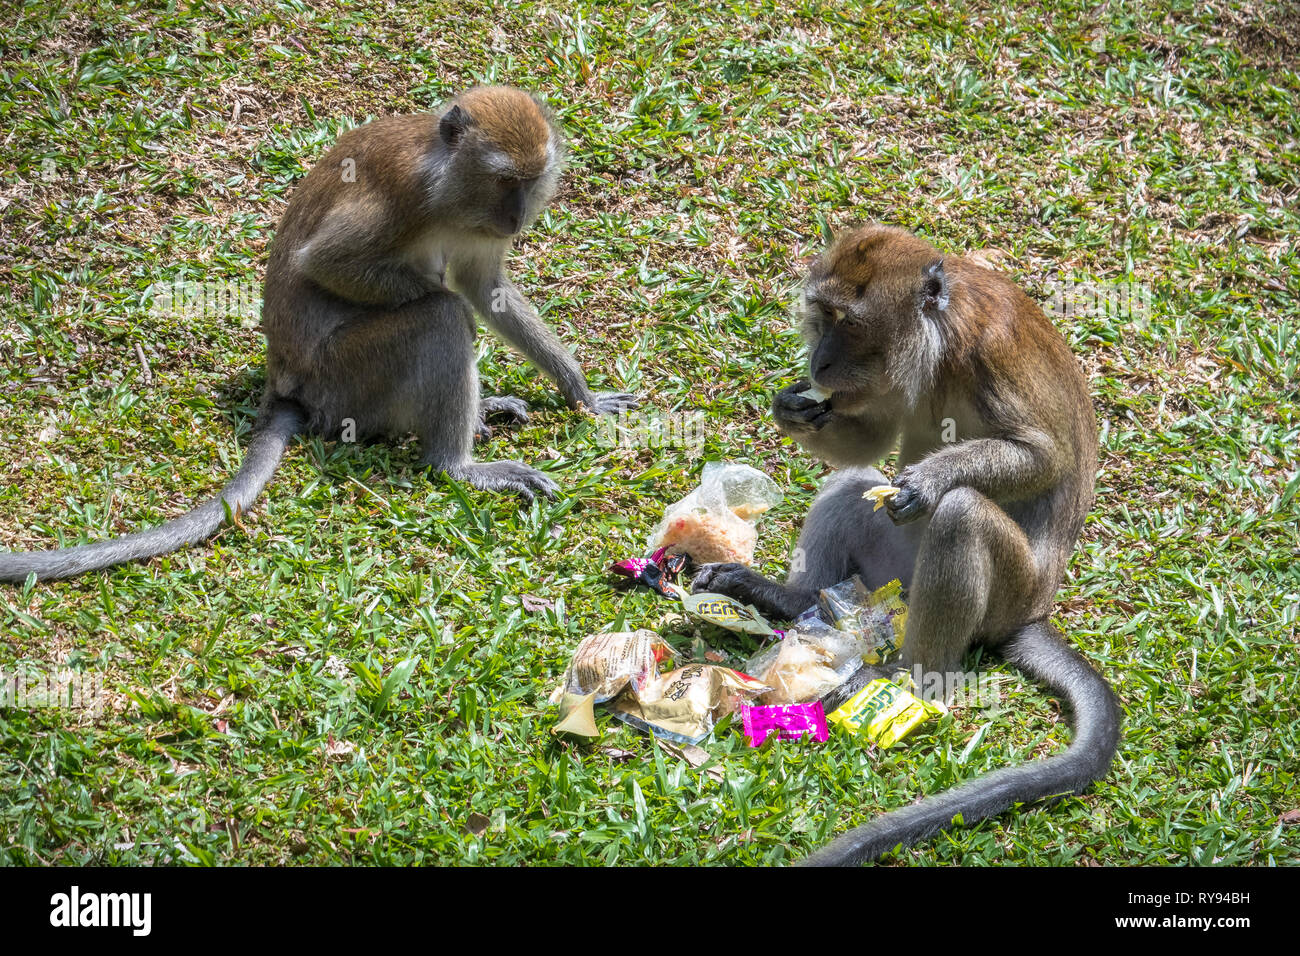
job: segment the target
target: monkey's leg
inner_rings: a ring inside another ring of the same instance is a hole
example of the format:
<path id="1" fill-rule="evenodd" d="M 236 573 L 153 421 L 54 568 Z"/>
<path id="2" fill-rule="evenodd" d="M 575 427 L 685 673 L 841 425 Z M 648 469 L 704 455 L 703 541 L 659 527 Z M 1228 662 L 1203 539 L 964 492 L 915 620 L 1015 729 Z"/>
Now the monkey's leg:
<path id="1" fill-rule="evenodd" d="M 924 532 L 909 597 L 908 623 L 902 652 L 904 664 L 922 677 L 916 681 L 920 690 L 949 687 L 967 650 L 981 639 L 1001 640 L 1028 620 L 1040 587 L 1037 561 L 1023 529 L 994 502 L 973 489 L 962 487 L 948 492 L 940 500 Z"/>
<path id="2" fill-rule="evenodd" d="M 927 524 L 920 521 L 898 526 L 922 530 L 909 590 L 906 634 L 899 663 L 864 668 L 822 700 L 829 712 L 877 677 L 888 677 L 902 669 L 909 671 L 919 695 L 928 699 L 943 699 L 961 680 L 959 669 L 964 653 L 981 638 L 1003 638 L 1027 621 L 1037 588 L 1038 568 L 1024 530 L 992 501 L 971 488 L 956 488 L 943 496 Z"/>
<path id="3" fill-rule="evenodd" d="M 358 410 L 354 417 L 370 429 L 391 433 L 415 431 L 421 441 L 425 461 L 440 471 L 483 490 L 515 492 L 530 502 L 537 492 L 551 497 L 558 488 L 549 477 L 517 461 L 479 463 L 472 461 L 471 448 L 480 413 L 473 318 L 466 301 L 454 293 L 440 290 L 394 310 L 372 310 L 342 328 L 330 341 L 331 367 L 349 372 L 346 378 L 340 373 L 336 389 L 347 389 L 347 402 Z"/>
<path id="4" fill-rule="evenodd" d="M 865 490 L 889 482 L 876 468 L 847 468 L 832 475 L 812 506 L 790 560 L 790 572 L 785 584 L 777 583 L 740 564 L 712 564 L 703 566 L 692 581 L 693 590 L 727 594 L 787 621 L 816 603 L 818 591 L 858 573 L 873 590 L 897 577 L 906 587 L 911 581 L 915 559 L 924 527 L 916 525 L 895 526 L 884 510 L 873 511 L 873 502 L 861 496 Z"/>

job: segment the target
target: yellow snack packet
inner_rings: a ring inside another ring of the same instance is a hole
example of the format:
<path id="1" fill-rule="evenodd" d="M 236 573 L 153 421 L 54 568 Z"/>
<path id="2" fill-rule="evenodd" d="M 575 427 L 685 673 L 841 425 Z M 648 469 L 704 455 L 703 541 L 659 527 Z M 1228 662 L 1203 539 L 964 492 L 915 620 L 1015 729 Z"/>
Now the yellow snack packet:
<path id="1" fill-rule="evenodd" d="M 921 724 L 945 712 L 941 705 L 923 701 L 892 681 L 880 678 L 871 682 L 827 717 L 827 721 L 853 733 L 863 733 L 880 747 L 890 747 Z"/>

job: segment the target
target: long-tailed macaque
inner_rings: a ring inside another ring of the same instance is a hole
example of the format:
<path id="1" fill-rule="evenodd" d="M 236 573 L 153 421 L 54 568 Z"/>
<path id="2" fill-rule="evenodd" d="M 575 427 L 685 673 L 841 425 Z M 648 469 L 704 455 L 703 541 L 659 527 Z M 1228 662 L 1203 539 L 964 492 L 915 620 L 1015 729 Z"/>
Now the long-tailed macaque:
<path id="1" fill-rule="evenodd" d="M 941 255 L 931 244 L 900 229 L 871 224 L 842 233 L 812 267 L 804 291 L 803 332 L 811 350 L 809 377 L 776 394 L 773 413 L 779 429 L 820 459 L 840 468 L 818 495 L 800 536 L 794 572 L 780 585 L 741 565 L 704 565 L 693 582 L 694 589 L 725 593 L 787 620 L 815 603 L 817 591 L 858 573 L 871 588 L 898 577 L 909 590 L 909 612 L 900 666 L 927 674 L 951 674 L 974 645 L 987 646 L 1064 698 L 1073 713 L 1075 737 L 1063 755 L 995 772 L 887 814 L 844 834 L 806 862 L 842 865 L 869 860 L 950 826 L 957 815 L 967 825 L 1022 803 L 1078 792 L 1105 775 L 1117 748 L 1121 710 L 1108 684 L 1048 621 L 1053 600 L 1093 499 L 1097 452 L 1096 426 L 1086 383 L 1065 341 L 1037 306 L 1007 278 L 959 257 Z M 888 482 L 874 466 L 898 444 L 897 495 L 879 513 L 862 492 Z M 827 704 L 840 703 L 881 671 L 865 668 Z M 803 394 L 813 385 L 832 394 L 823 401 Z"/>
<path id="2" fill-rule="evenodd" d="M 240 469 L 218 496 L 162 526 L 112 540 L 44 552 L 0 553 L 0 580 L 62 578 L 191 545 L 216 533 L 227 517 L 249 508 L 273 474 L 290 439 L 303 431 L 334 439 L 347 432 L 356 438 L 416 433 L 426 461 L 439 471 L 481 489 L 512 492 L 527 501 L 558 490 L 552 478 L 518 461 L 474 462 L 470 450 L 487 414 L 527 420 L 527 405 L 513 397 L 480 399 L 474 347 L 475 315 L 555 382 L 569 406 L 604 415 L 638 404 L 628 393 L 592 393 L 578 364 L 506 276 L 502 263 L 514 237 L 535 220 L 554 193 L 565 155 L 561 134 L 545 107 L 523 90 L 481 86 L 458 96 L 434 114 L 384 117 L 345 133 L 297 187 L 273 240 L 265 278 L 263 325 L 267 340 L 267 380 L 256 432 Z"/>

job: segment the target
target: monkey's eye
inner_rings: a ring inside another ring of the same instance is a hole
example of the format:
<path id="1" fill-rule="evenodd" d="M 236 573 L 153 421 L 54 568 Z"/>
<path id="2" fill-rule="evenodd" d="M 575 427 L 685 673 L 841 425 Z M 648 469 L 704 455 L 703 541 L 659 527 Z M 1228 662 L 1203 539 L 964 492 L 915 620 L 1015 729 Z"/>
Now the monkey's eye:
<path id="1" fill-rule="evenodd" d="M 500 176 L 497 181 L 503 191 L 510 191 L 516 189 L 522 184 L 522 180 L 516 177 Z"/>

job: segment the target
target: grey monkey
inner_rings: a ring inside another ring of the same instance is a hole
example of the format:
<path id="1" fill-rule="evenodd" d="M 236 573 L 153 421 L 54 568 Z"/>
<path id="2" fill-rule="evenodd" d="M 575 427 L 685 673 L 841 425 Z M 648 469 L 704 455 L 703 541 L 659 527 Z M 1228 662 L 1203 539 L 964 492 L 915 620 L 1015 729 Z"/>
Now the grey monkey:
<path id="1" fill-rule="evenodd" d="M 505 86 L 470 89 L 431 114 L 381 118 L 345 133 L 297 187 L 272 242 L 265 281 L 263 323 L 267 341 L 267 382 L 255 433 L 240 469 L 217 497 L 158 527 L 111 540 L 50 551 L 0 554 L 0 580 L 63 578 L 192 545 L 215 534 L 227 517 L 248 509 L 271 478 L 290 440 L 302 431 L 336 439 L 347 426 L 357 439 L 414 432 L 420 439 L 424 460 L 436 469 L 480 489 L 515 493 L 526 501 L 556 493 L 554 480 L 519 461 L 474 462 L 472 441 L 486 429 L 485 416 L 496 414 L 526 422 L 528 406 L 513 396 L 480 399 L 474 348 L 475 315 L 555 382 L 569 406 L 609 415 L 639 404 L 631 393 L 592 393 L 578 364 L 506 275 L 502 263 L 514 237 L 534 220 L 553 195 L 565 159 L 562 137 L 548 111 L 528 93 Z"/>

